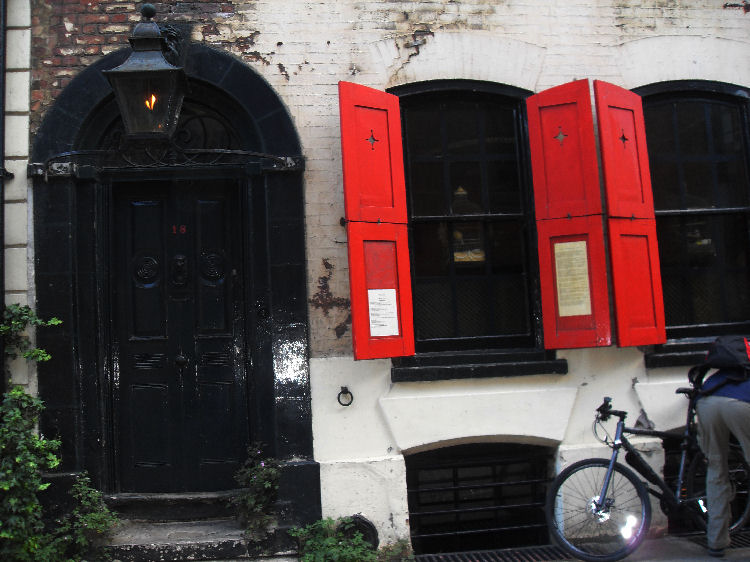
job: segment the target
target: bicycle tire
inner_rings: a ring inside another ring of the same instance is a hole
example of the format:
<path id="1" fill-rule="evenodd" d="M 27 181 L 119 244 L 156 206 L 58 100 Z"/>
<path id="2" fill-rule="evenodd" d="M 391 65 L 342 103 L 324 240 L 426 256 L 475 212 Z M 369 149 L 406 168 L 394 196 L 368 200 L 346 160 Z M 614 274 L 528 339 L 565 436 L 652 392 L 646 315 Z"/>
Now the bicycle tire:
<path id="1" fill-rule="evenodd" d="M 732 493 L 732 498 L 730 502 L 731 520 L 729 531 L 733 532 L 743 528 L 750 518 L 750 468 L 745 461 L 741 446 L 734 440 L 730 445 L 728 459 L 728 468 Z M 705 456 L 699 452 L 692 460 L 688 469 L 686 481 L 686 488 L 687 496 L 691 498 L 705 496 L 705 482 L 707 463 Z M 706 518 L 706 511 L 700 511 L 703 518 L 703 527 L 705 530 Z"/>
<path id="2" fill-rule="evenodd" d="M 591 458 L 576 462 L 567 467 L 557 476 L 548 490 L 545 513 L 549 530 L 554 540 L 569 554 L 582 560 L 609 562 L 621 559 L 630 554 L 639 546 L 647 534 L 651 517 L 651 505 L 646 487 L 633 471 L 619 463 L 615 464 L 607 496 L 608 508 L 599 512 L 594 511 L 593 502 L 598 498 L 610 461 L 606 459 Z"/>

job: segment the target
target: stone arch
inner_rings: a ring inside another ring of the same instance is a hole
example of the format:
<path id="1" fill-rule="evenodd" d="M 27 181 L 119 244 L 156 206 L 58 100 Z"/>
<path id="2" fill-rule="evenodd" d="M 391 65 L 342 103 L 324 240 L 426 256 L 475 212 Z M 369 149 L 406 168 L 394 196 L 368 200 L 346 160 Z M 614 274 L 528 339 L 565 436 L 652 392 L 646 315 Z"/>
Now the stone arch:
<path id="1" fill-rule="evenodd" d="M 190 43 L 186 56 L 185 70 L 188 78 L 206 83 L 229 96 L 245 111 L 247 119 L 251 120 L 262 142 L 261 150 L 274 154 L 299 155 L 301 150 L 300 142 L 290 116 L 277 94 L 264 79 L 241 61 L 232 56 L 212 48 Z M 104 57 L 81 72 L 58 97 L 53 107 L 49 110 L 35 135 L 32 153 L 32 162 L 42 162 L 53 156 L 79 148 L 81 133 L 85 131 L 96 114 L 95 110 L 114 98 L 111 88 L 101 71 L 120 65 L 129 55 L 130 49 L 124 49 Z"/>
<path id="2" fill-rule="evenodd" d="M 421 45 L 409 47 L 400 46 L 391 39 L 372 44 L 370 48 L 373 68 L 383 69 L 382 84 L 389 88 L 403 84 L 450 78 L 484 81 L 505 84 L 532 91 L 536 91 L 536 85 L 542 69 L 546 49 L 537 45 L 489 33 L 461 31 L 437 31 L 432 34 L 423 36 Z"/>
<path id="3" fill-rule="evenodd" d="M 656 36 L 627 42 L 613 49 L 613 66 L 620 69 L 623 80 L 622 87 L 633 88 L 647 84 L 679 80 L 701 80 L 750 85 L 750 67 L 747 63 L 746 55 L 749 43 L 720 38 L 687 36 Z"/>

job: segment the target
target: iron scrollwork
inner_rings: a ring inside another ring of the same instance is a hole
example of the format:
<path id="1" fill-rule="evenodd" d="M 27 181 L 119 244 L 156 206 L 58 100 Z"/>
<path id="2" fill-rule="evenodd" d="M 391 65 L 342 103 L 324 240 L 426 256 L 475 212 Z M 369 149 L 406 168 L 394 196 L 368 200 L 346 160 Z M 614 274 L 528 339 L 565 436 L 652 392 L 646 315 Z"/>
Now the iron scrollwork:
<path id="1" fill-rule="evenodd" d="M 100 171 L 166 168 L 246 167 L 253 164 L 265 172 L 284 171 L 301 171 L 304 167 L 304 157 L 297 155 L 278 155 L 238 148 L 240 143 L 230 124 L 222 115 L 202 104 L 186 102 L 177 128 L 172 138 L 168 140 L 129 139 L 126 135 L 121 120 L 115 121 L 100 143 L 101 148 L 66 152 L 53 156 L 45 162 L 29 164 L 28 177 L 78 176 L 77 170 L 93 168 Z"/>

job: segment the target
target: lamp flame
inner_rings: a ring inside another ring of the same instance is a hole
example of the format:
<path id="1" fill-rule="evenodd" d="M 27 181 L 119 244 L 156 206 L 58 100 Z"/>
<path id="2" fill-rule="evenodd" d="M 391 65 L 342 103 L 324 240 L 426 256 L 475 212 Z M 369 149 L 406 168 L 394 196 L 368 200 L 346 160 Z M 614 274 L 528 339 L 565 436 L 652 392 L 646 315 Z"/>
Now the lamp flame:
<path id="1" fill-rule="evenodd" d="M 156 101 L 156 96 L 152 94 L 150 98 L 145 100 L 145 104 L 146 106 L 149 110 L 153 110 L 157 100 Z"/>

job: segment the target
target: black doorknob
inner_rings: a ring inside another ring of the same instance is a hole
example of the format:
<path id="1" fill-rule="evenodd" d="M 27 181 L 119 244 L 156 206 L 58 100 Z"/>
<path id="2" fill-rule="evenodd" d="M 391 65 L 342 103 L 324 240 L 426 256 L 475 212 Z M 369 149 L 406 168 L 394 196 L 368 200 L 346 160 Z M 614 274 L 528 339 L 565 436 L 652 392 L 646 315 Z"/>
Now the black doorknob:
<path id="1" fill-rule="evenodd" d="M 176 356 L 174 360 L 176 365 L 179 367 L 183 367 L 187 365 L 188 361 L 187 357 L 181 354 L 180 354 Z"/>

